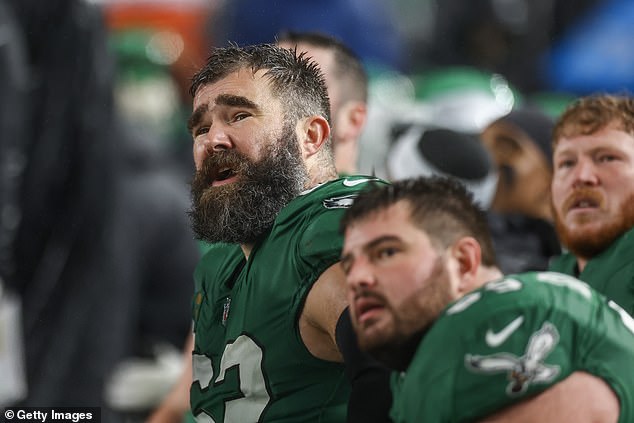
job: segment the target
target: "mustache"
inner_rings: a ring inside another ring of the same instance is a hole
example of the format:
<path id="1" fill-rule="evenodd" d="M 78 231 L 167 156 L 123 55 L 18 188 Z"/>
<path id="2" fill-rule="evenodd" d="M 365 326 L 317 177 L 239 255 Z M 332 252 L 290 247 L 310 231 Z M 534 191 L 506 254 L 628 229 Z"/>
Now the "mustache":
<path id="1" fill-rule="evenodd" d="M 362 287 L 357 289 L 356 289 L 353 297 L 353 301 L 360 299 L 375 299 L 385 304 L 386 304 L 385 297 L 379 293 L 375 291 Z"/>
<path id="2" fill-rule="evenodd" d="M 566 199 L 563 204 L 563 210 L 567 212 L 575 206 L 578 202 L 582 200 L 586 200 L 600 207 L 604 206 L 603 205 L 604 199 L 602 194 L 596 190 L 590 188 L 583 187 L 574 190 Z"/>
<path id="3" fill-rule="evenodd" d="M 215 152 L 207 157 L 203 162 L 201 168 L 195 172 L 194 178 L 198 185 L 210 185 L 218 176 L 222 169 L 232 169 L 234 173 L 245 173 L 252 161 L 244 155 L 234 150 L 224 150 L 226 151 Z"/>

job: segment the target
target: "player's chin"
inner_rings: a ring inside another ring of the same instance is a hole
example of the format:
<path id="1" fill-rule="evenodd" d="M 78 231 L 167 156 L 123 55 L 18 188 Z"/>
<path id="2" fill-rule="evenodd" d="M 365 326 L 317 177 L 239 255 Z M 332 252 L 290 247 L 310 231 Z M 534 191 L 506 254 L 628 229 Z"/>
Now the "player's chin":
<path id="1" fill-rule="evenodd" d="M 365 351 L 371 351 L 384 346 L 391 338 L 391 331 L 388 323 L 384 321 L 378 320 L 372 320 L 366 321 L 362 327 L 358 329 L 357 335 L 360 348 Z"/>

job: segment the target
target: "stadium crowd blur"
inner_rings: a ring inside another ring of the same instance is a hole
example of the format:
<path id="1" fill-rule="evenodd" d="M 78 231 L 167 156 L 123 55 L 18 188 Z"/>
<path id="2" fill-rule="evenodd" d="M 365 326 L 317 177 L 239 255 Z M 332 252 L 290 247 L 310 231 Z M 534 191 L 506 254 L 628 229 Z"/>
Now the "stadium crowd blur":
<path id="1" fill-rule="evenodd" d="M 166 391 L 179 366 L 156 350 L 165 343 L 179 349 L 189 328 L 193 269 L 203 245 L 195 243 L 187 222 L 189 183 L 192 174 L 191 141 L 184 124 L 190 112 L 189 78 L 203 62 L 211 45 L 270 43 L 281 30 L 318 31 L 338 37 L 363 59 L 370 77 L 369 117 L 359 148 L 358 172 L 388 178 L 401 171 L 451 173 L 448 160 L 482 158 L 485 168 L 475 171 L 487 185 L 494 234 L 499 233 L 499 251 L 510 254 L 501 264 L 505 272 L 545 269 L 550 256 L 560 253 L 544 198 L 539 212 L 528 210 L 503 194 L 529 188 L 520 171 L 528 166 L 545 173 L 552 171 L 548 137 L 543 131 L 575 97 L 594 92 L 628 92 L 634 89 L 634 51 L 628 46 L 634 32 L 634 4 L 627 0 L 423 0 L 305 0 L 301 1 L 221 0 L 0 0 L 0 24 L 5 35 L 0 44 L 0 209 L 0 307 L 21 303 L 19 318 L 24 351 L 0 354 L 0 369 L 11 368 L 12 388 L 0 388 L 0 407 L 17 402 L 30 406 L 99 405 L 119 411 L 148 412 Z M 518 139 L 513 146 L 479 137 L 501 123 L 513 123 Z M 404 143 L 409 145 L 401 157 L 423 159 L 408 163 L 395 160 Z M 144 398 L 131 396 L 129 392 L 151 390 Z M 473 144 L 447 151 L 446 144 Z M 509 147 L 522 152 L 509 160 Z M 528 110 L 539 117 L 517 116 Z M 437 150 L 426 139 L 442 143 Z M 1 313 L 3 325 L 13 322 Z M 543 234 L 528 240 L 525 234 Z"/>

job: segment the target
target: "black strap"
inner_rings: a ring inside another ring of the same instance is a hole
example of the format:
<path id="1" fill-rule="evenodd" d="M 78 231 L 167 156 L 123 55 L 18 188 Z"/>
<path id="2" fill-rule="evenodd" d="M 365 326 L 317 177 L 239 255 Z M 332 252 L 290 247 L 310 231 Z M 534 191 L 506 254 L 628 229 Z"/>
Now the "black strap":
<path id="1" fill-rule="evenodd" d="M 351 384 L 352 389 L 348 405 L 347 423 L 383 423 L 390 422 L 389 413 L 392 401 L 392 396 L 390 388 L 390 370 L 359 349 L 356 336 L 352 325 L 348 309 L 347 307 L 342 313 L 337 323 L 335 335 L 338 347 L 343 356 L 346 369 L 346 374 Z"/>

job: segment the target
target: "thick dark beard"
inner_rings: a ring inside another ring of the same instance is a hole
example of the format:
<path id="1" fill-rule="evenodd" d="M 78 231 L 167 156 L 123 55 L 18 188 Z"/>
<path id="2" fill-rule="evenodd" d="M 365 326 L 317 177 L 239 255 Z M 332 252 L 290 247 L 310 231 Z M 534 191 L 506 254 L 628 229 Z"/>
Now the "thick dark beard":
<path id="1" fill-rule="evenodd" d="M 196 172 L 191 184 L 192 208 L 189 212 L 192 228 L 197 238 L 212 243 L 220 242 L 246 244 L 253 244 L 270 228 L 281 209 L 305 189 L 308 179 L 306 167 L 302 160 L 297 139 L 292 127 L 287 125 L 278 139 L 271 142 L 265 149 L 263 157 L 259 162 L 253 162 L 233 149 L 214 153 L 204 161 L 202 169 Z M 210 175 L 213 170 L 230 164 L 240 178 L 237 182 L 216 187 L 210 187 Z"/>
<path id="2" fill-rule="evenodd" d="M 632 194 L 623 203 L 620 213 L 613 221 L 606 224 L 593 230 L 577 231 L 572 231 L 567 228 L 556 211 L 554 213 L 556 231 L 561 242 L 573 255 L 584 260 L 589 260 L 605 251 L 615 240 L 634 226 L 634 194 Z"/>
<path id="3" fill-rule="evenodd" d="M 392 337 L 379 344 L 363 348 L 378 361 L 392 369 L 402 371 L 406 370 L 415 354 L 425 334 L 431 327 L 447 305 L 455 299 L 451 296 L 449 275 L 446 266 L 445 258 L 441 256 L 436 259 L 434 267 L 424 287 L 410 298 L 410 304 L 416 306 L 407 308 L 411 312 L 402 318 L 400 328 L 406 328 L 399 333 L 394 333 Z"/>

